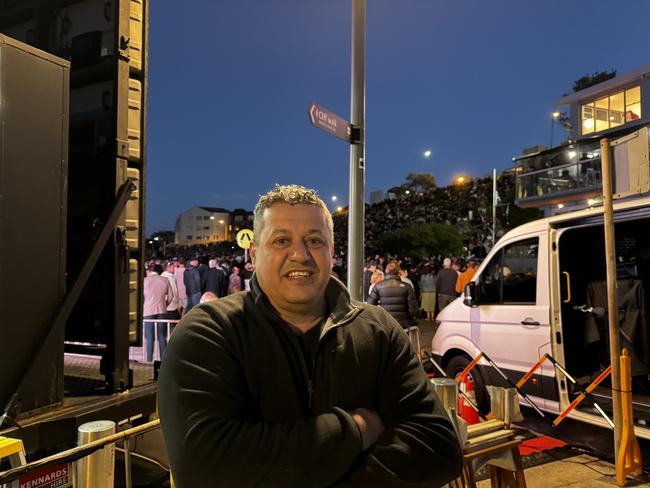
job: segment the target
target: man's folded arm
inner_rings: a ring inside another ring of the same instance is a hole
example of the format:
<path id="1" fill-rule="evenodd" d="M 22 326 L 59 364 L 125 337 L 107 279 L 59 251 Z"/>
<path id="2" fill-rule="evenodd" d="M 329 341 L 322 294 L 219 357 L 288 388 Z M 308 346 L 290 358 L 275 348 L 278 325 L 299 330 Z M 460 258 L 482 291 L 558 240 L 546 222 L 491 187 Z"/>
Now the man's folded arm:
<path id="1" fill-rule="evenodd" d="M 411 350 L 408 337 L 396 322 L 389 332 L 391 338 L 388 348 L 388 359 L 381 374 L 378 411 L 387 429 L 367 453 L 363 461 L 350 472 L 346 480 L 366 486 L 439 486 L 459 476 L 462 466 L 462 454 L 457 436 L 449 419 L 415 355 Z"/>

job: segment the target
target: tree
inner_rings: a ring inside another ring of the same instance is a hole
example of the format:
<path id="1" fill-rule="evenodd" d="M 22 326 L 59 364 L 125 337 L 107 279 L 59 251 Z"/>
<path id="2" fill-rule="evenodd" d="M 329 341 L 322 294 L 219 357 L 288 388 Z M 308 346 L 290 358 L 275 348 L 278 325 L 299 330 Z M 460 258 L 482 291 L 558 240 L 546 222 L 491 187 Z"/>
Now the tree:
<path id="1" fill-rule="evenodd" d="M 423 191 L 432 190 L 437 187 L 436 180 L 434 175 L 430 173 L 418 173 L 412 172 L 407 175 L 406 180 L 402 187 L 414 191 Z"/>
<path id="2" fill-rule="evenodd" d="M 574 93 L 580 91 L 613 78 L 616 76 L 616 70 L 612 69 L 608 71 L 597 71 L 590 75 L 586 74 L 582 77 L 577 80 L 573 82 L 572 88 Z"/>
<path id="3" fill-rule="evenodd" d="M 428 224 L 416 225 L 401 228 L 381 235 L 378 239 L 379 248 L 392 254 L 424 258 L 440 254 L 445 256 L 461 254 L 463 245 L 462 238 L 455 226 L 445 224 L 429 223 Z"/>

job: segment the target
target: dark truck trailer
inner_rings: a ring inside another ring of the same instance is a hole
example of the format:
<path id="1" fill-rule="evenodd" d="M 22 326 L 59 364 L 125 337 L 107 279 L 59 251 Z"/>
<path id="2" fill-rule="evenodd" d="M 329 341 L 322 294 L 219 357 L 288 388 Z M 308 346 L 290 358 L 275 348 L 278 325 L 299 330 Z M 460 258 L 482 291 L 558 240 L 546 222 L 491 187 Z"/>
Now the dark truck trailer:
<path id="1" fill-rule="evenodd" d="M 0 332 L 0 435 L 24 436 L 29 452 L 66 444 L 71 433 L 61 434 L 59 427 L 96 419 L 123 420 L 155 413 L 155 385 L 150 365 L 144 376 L 139 365 L 129 361 L 129 347 L 142 345 L 142 283 L 144 275 L 144 191 L 146 172 L 146 131 L 148 2 L 144 0 L 8 0 L 0 3 L 0 29 L 4 49 L 15 49 L 36 59 L 34 68 L 24 64 L 2 67 L 0 115 L 13 119 L 3 119 L 0 221 L 0 303 L 3 311 Z M 56 84 L 35 65 L 45 61 L 69 70 L 65 87 Z M 56 116 L 47 110 L 64 96 L 67 113 Z"/>
<path id="2" fill-rule="evenodd" d="M 32 371 L 23 379 L 19 394 L 23 401 L 22 408 L 26 411 L 61 402 L 63 397 L 63 330 L 53 331 L 38 356 L 34 356 L 44 331 L 65 292 L 68 128 L 69 62 L 0 34 L 0 143 L 0 309 L 2 314 L 0 329 L 0 405 L 5 406 L 18 386 L 28 366 L 33 363 Z"/>

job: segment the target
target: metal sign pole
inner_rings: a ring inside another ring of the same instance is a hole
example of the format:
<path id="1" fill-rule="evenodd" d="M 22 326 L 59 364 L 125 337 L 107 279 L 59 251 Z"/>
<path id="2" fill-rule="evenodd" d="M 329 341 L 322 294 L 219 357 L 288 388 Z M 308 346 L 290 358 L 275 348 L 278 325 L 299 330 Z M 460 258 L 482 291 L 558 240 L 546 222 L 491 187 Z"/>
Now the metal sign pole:
<path id="1" fill-rule="evenodd" d="M 497 191 L 496 176 L 496 169 L 493 169 L 492 177 L 493 183 L 493 194 L 492 217 L 492 248 L 496 243 L 496 210 L 498 195 Z"/>
<path id="2" fill-rule="evenodd" d="M 617 458 L 622 430 L 622 418 L 620 393 L 620 356 L 617 301 L 616 266 L 615 242 L 613 213 L 612 190 L 611 150 L 610 141 L 606 138 L 602 138 L 600 142 L 602 171 L 605 243 L 608 307 L 608 315 L 611 375 L 611 391 L 613 404 L 615 460 Z"/>
<path id="3" fill-rule="evenodd" d="M 348 289 L 353 300 L 363 300 L 364 225 L 365 203 L 365 75 L 364 71 L 365 61 L 365 0 L 352 0 L 352 20 L 351 93 L 351 125 L 359 130 L 359 142 L 350 146 L 349 212 L 348 221 Z"/>

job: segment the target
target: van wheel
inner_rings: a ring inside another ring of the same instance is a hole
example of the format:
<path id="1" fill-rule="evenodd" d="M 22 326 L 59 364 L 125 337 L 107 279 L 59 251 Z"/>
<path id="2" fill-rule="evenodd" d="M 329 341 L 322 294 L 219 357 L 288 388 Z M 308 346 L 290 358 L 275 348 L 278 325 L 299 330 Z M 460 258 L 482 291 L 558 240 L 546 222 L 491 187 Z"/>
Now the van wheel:
<path id="1" fill-rule="evenodd" d="M 477 367 L 475 367 L 468 373 L 468 377 L 473 384 L 477 403 L 481 411 L 484 413 L 489 411 L 489 396 L 483 379 Z M 447 365 L 445 369 L 447 374 L 450 378 L 454 378 L 464 370 L 470 363 L 471 359 L 463 355 L 459 355 L 452 358 Z"/>

